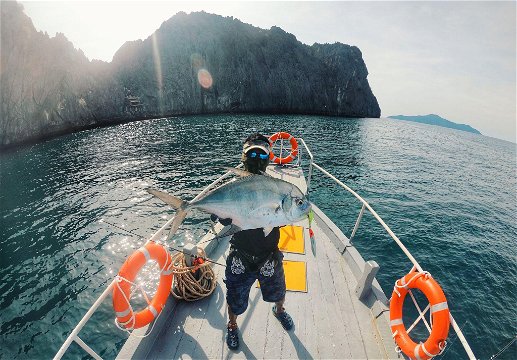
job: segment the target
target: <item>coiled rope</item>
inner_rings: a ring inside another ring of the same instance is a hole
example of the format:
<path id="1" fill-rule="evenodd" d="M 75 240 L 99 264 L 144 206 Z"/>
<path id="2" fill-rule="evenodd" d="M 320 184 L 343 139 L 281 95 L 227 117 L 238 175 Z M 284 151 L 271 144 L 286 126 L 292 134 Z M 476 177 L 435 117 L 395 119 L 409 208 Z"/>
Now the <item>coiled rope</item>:
<path id="1" fill-rule="evenodd" d="M 199 249 L 201 255 L 193 260 L 193 266 L 188 266 L 186 262 L 185 256 L 181 251 L 172 256 L 172 270 L 175 275 L 173 285 L 171 292 L 174 297 L 178 299 L 182 299 L 188 301 L 194 301 L 208 296 L 212 294 L 217 284 L 216 276 L 209 262 L 205 261 L 206 257 L 206 253 L 203 249 Z"/>

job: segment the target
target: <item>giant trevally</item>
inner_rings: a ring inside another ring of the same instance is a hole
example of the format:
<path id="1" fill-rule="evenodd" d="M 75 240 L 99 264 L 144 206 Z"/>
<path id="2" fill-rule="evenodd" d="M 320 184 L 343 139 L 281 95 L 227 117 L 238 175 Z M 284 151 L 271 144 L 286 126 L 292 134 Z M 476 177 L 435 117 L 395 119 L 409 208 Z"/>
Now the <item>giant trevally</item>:
<path id="1" fill-rule="evenodd" d="M 162 191 L 151 189 L 146 190 L 151 194 L 157 197 L 177 210 L 176 214 L 171 227 L 169 238 L 173 236 L 183 221 L 190 209 L 198 209 L 217 216 L 221 219 L 232 218 L 232 224 L 242 230 L 263 228 L 266 236 L 270 233 L 273 227 L 283 226 L 297 222 L 306 217 L 311 208 L 310 202 L 297 186 L 283 180 L 265 175 L 258 175 L 236 169 L 230 169 L 242 177 L 234 181 L 229 182 L 215 189 L 208 192 L 197 200 L 187 202 Z"/>

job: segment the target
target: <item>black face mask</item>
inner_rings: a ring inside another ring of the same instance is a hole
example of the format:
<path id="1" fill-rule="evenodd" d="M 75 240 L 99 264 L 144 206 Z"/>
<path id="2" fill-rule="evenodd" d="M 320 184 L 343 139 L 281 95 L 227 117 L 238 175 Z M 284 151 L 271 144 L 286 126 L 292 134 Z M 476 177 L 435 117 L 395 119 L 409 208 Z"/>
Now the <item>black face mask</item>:
<path id="1" fill-rule="evenodd" d="M 244 153 L 243 157 L 243 161 L 244 167 L 245 170 L 255 174 L 260 174 L 261 172 L 265 172 L 267 167 L 269 163 L 269 158 L 265 159 L 265 160 L 254 158 L 248 158 Z"/>

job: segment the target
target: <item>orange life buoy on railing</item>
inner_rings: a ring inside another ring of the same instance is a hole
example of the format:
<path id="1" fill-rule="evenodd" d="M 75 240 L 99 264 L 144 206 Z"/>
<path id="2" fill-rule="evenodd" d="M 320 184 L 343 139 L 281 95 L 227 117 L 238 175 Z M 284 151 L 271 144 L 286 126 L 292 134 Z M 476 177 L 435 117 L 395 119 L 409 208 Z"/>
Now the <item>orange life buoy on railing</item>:
<path id="1" fill-rule="evenodd" d="M 292 162 L 298 153 L 298 144 L 296 140 L 293 136 L 286 132 L 278 132 L 274 134 L 269 138 L 271 143 L 271 147 L 278 139 L 284 139 L 289 140 L 291 146 L 291 150 L 290 155 L 284 158 L 275 156 L 273 152 L 270 152 L 270 160 L 278 164 L 286 164 Z"/>
<path id="2" fill-rule="evenodd" d="M 154 320 L 163 308 L 171 290 L 173 278 L 173 272 L 171 268 L 171 256 L 166 248 L 153 242 L 149 242 L 144 246 L 133 253 L 123 264 L 117 276 L 118 280 L 114 288 L 113 295 L 113 307 L 116 313 L 117 320 L 118 324 L 129 330 L 141 328 Z M 145 264 L 150 259 L 157 261 L 161 271 L 159 286 L 155 295 L 147 307 L 135 314 L 129 302 L 130 294 L 130 290 L 138 273 Z"/>
<path id="3" fill-rule="evenodd" d="M 441 353 L 445 347 L 450 324 L 448 304 L 444 292 L 436 281 L 426 272 L 415 272 L 413 271 L 402 278 L 396 281 L 393 293 L 390 302 L 390 325 L 392 333 L 396 343 L 402 352 L 412 359 L 424 360 L 429 359 Z M 423 292 L 429 301 L 431 314 L 432 318 L 430 335 L 425 342 L 417 344 L 411 339 L 404 326 L 402 316 L 404 300 L 407 294 L 409 289 L 418 289 Z"/>

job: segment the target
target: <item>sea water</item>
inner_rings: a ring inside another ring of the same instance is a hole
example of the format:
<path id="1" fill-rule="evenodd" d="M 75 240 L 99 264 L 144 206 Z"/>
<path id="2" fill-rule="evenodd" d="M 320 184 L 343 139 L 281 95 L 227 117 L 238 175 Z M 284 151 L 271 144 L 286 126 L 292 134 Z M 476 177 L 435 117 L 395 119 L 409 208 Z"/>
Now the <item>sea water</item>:
<path id="1" fill-rule="evenodd" d="M 384 119 L 352 119 L 306 116 L 221 115 L 182 117 L 144 121 L 80 132 L 0 155 L 0 358 L 51 358 L 84 314 L 115 276 L 123 261 L 172 215 L 170 209 L 144 191 L 149 187 L 162 189 L 188 200 L 224 172 L 225 167 L 239 164 L 242 140 L 249 134 L 258 131 L 268 134 L 282 130 L 304 139 L 313 152 L 315 161 L 364 197 L 405 244 L 421 265 L 437 279 L 445 291 L 452 312 L 478 358 L 487 359 L 517 335 L 517 301 L 516 148 L 515 144 L 491 138 L 439 127 Z M 353 242 L 365 259 L 380 263 L 378 280 L 389 298 L 395 280 L 409 271 L 412 266 L 396 245 L 370 214 L 366 213 Z M 314 169 L 310 197 L 346 234 L 350 235 L 361 205 L 349 194 Z M 104 358 L 114 358 L 128 336 L 115 327 L 111 300 L 109 296 L 79 335 Z M 197 241 L 210 226 L 207 214 L 197 212 L 187 219 L 177 235 L 175 245 Z M 467 357 L 452 330 L 448 347 L 441 358 L 451 359 Z M 514 343 L 499 359 L 515 359 L 517 347 Z M 73 343 L 66 357 L 86 356 L 77 345 Z M 151 281 L 144 277 L 140 281 L 146 285 Z"/>

